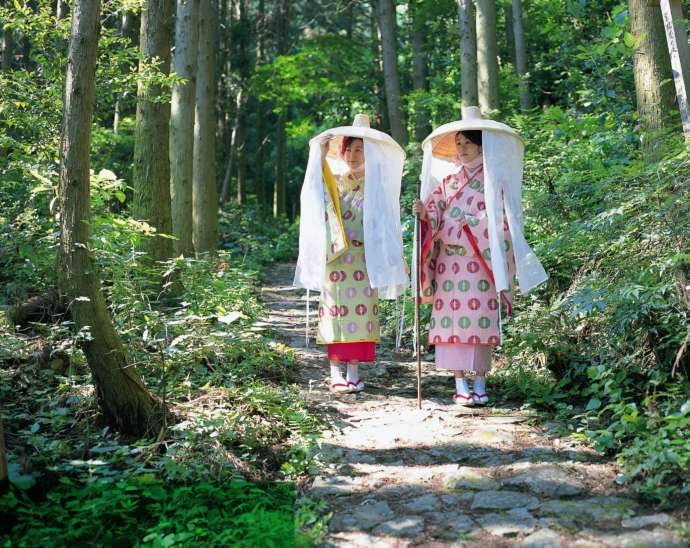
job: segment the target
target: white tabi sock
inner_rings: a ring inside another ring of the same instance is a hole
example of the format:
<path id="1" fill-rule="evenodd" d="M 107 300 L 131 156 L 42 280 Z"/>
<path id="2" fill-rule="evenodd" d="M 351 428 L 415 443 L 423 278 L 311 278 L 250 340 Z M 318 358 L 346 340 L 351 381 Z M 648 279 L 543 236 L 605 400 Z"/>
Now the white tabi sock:
<path id="1" fill-rule="evenodd" d="M 341 372 L 340 365 L 335 365 L 331 364 L 330 368 L 330 372 L 331 384 L 342 383 L 344 384 L 344 379 Z"/>
<path id="2" fill-rule="evenodd" d="M 467 397 L 471 394 L 467 383 L 467 379 L 464 377 L 455 377 L 456 389 L 456 394 L 461 395 Z"/>
<path id="3" fill-rule="evenodd" d="M 355 383 L 359 380 L 358 367 L 358 363 L 348 363 L 347 368 L 347 381 Z"/>
<path id="4" fill-rule="evenodd" d="M 473 388 L 474 392 L 478 394 L 482 394 L 486 393 L 486 380 L 485 376 L 476 376 L 474 381 Z"/>

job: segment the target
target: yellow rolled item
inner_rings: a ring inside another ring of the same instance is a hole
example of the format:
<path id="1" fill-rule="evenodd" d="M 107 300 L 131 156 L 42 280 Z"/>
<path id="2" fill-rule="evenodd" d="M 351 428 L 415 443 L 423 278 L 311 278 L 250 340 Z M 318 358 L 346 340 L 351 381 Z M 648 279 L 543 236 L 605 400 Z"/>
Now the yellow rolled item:
<path id="1" fill-rule="evenodd" d="M 337 183 L 333 174 L 327 161 L 324 160 L 322 170 L 322 174 L 325 186 L 334 206 L 334 208 L 338 218 L 338 225 L 340 229 L 343 242 L 344 242 L 345 246 L 341 252 L 346 250 L 351 245 L 347 239 L 344 227 L 341 210 L 339 195 L 337 187 Z"/>

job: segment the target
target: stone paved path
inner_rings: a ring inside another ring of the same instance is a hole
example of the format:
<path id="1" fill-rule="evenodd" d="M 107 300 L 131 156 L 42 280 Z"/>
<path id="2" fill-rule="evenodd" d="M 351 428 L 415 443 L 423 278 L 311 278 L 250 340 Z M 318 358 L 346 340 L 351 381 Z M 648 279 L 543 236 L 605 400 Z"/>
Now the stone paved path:
<path id="1" fill-rule="evenodd" d="M 454 384 L 447 373 L 435 373 L 430 364 L 424 363 L 424 398 L 422 411 L 416 405 L 415 363 L 411 357 L 383 350 L 376 365 L 362 367 L 362 376 L 368 386 L 362 394 L 333 396 L 328 391 L 324 347 L 304 347 L 305 294 L 290 288 L 294 265 L 277 265 L 269 274 L 261 295 L 271 311 L 268 320 L 283 343 L 295 349 L 305 399 L 326 416 L 331 426 L 321 441 L 322 456 L 327 466 L 300 496 L 325 499 L 332 514 L 326 546 L 359 547 L 453 546 L 592 547 L 687 547 L 679 533 L 680 517 L 646 508 L 615 484 L 617 469 L 584 446 L 548 435 L 550 431 L 513 403 L 500 401 L 485 409 L 464 409 L 449 403 Z"/>

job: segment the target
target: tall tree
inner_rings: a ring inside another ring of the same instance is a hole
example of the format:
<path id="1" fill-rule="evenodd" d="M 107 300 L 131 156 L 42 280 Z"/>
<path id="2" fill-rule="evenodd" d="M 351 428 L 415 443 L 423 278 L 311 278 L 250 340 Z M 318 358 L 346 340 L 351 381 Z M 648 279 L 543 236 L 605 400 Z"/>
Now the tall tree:
<path id="1" fill-rule="evenodd" d="M 234 65 L 233 37 L 236 17 L 235 0 L 221 0 L 225 17 L 221 20 L 225 23 L 221 26 L 222 53 L 223 51 L 221 70 L 219 77 L 219 91 L 218 100 L 223 129 L 221 141 L 223 148 L 225 165 L 220 183 L 220 194 L 219 203 L 222 208 L 230 198 L 232 177 L 235 164 L 235 147 L 237 131 L 236 93 L 233 75 Z"/>
<path id="2" fill-rule="evenodd" d="M 462 106 L 478 106 L 477 57 L 476 24 L 475 11 L 473 0 L 458 0 L 458 8 L 460 32 L 461 76 Z"/>
<path id="3" fill-rule="evenodd" d="M 122 38 L 129 41 L 131 45 L 137 45 L 137 36 L 140 31 L 140 25 L 137 25 L 138 19 L 138 13 L 128 9 L 121 15 L 120 26 L 120 31 Z M 118 95 L 115 104 L 115 109 L 113 121 L 113 132 L 117 134 L 121 118 L 123 114 L 122 110 L 126 108 L 125 103 L 129 102 L 128 99 L 128 91 L 126 90 Z M 124 63 L 121 68 L 123 73 L 129 73 L 133 68 L 130 63 Z"/>
<path id="4" fill-rule="evenodd" d="M 249 99 L 248 84 L 250 76 L 250 53 L 249 37 L 250 27 L 247 16 L 246 0 L 238 0 L 236 5 L 238 11 L 237 24 L 233 38 L 236 48 L 236 65 L 239 76 L 239 88 L 237 96 L 237 104 L 236 141 L 235 146 L 237 166 L 237 179 L 236 196 L 238 204 L 244 204 L 246 200 L 247 186 L 247 160 L 246 151 L 247 129 L 247 107 Z"/>
<path id="5" fill-rule="evenodd" d="M 173 67 L 176 74 L 185 80 L 184 83 L 174 85 L 172 91 L 170 135 L 171 188 L 173 234 L 176 238 L 174 245 L 175 254 L 189 256 L 193 255 L 193 158 L 197 53 L 198 47 L 198 14 L 199 0 L 177 0 L 175 31 L 175 45 Z"/>
<path id="6" fill-rule="evenodd" d="M 508 4 L 503 4 L 504 26 L 505 43 L 506 47 L 507 57 L 515 67 L 517 63 L 516 59 L 514 25 L 513 8 L 513 4 L 512 2 Z"/>
<path id="7" fill-rule="evenodd" d="M 221 186 L 221 191 L 219 201 L 221 207 L 227 203 L 231 192 L 231 182 L 235 156 L 237 125 L 236 116 L 234 116 L 234 121 L 231 126 L 230 133 L 230 140 L 226 160 L 226 164 L 223 178 Z"/>
<path id="8" fill-rule="evenodd" d="M 194 137 L 193 210 L 193 243 L 197 253 L 214 252 L 218 244 L 218 202 L 216 182 L 216 134 L 215 111 L 216 76 L 216 39 L 218 20 L 218 14 L 216 8 L 216 0 L 201 0 L 199 14 L 198 72 L 196 86 L 196 107 Z"/>
<path id="9" fill-rule="evenodd" d="M 60 157 L 59 199 L 60 205 L 60 236 L 58 280 L 60 292 L 67 301 L 73 319 L 80 333 L 89 333 L 80 341 L 92 374 L 101 410 L 107 423 L 126 434 L 141 435 L 159 431 L 165 411 L 160 403 L 147 391 L 132 365 L 128 364 L 124 348 L 113 326 L 89 249 L 91 232 L 90 211 L 90 161 L 91 127 L 94 104 L 96 58 L 99 28 L 100 0 L 74 0 L 72 8 L 72 20 L 65 85 Z"/>
<path id="10" fill-rule="evenodd" d="M 631 33 L 639 45 L 633 59 L 633 65 L 637 102 L 638 119 L 644 129 L 650 131 L 658 130 L 664 127 L 665 120 L 674 108 L 675 94 L 672 78 L 670 59 L 667 47 L 661 11 L 647 0 L 629 0 L 629 6 L 631 25 Z M 647 145 L 652 146 L 653 140 L 646 140 Z"/>
<path id="11" fill-rule="evenodd" d="M 488 113 L 499 108 L 498 65 L 497 48 L 496 13 L 496 0 L 476 0 L 477 53 L 478 85 L 479 106 L 484 113 Z"/>
<path id="12" fill-rule="evenodd" d="M 377 18 L 381 34 L 383 54 L 384 82 L 387 110 L 393 138 L 403 146 L 407 144 L 407 135 L 401 105 L 401 91 L 397 57 L 396 24 L 395 0 L 376 0 L 377 10 Z"/>
<path id="13" fill-rule="evenodd" d="M 68 6 L 66 0 L 56 0 L 56 22 L 66 17 L 68 13 Z"/>
<path id="14" fill-rule="evenodd" d="M 256 166 L 255 175 L 255 190 L 258 204 L 263 211 L 267 202 L 267 195 L 265 185 L 265 172 L 264 168 L 266 145 L 268 138 L 266 130 L 265 118 L 268 114 L 268 110 L 264 101 L 259 100 L 257 106 L 257 123 L 256 127 L 257 141 L 255 156 L 255 162 Z M 257 67 L 264 62 L 265 34 L 266 30 L 265 26 L 266 14 L 264 0 L 259 0 L 258 11 L 256 22 L 256 63 Z"/>
<path id="15" fill-rule="evenodd" d="M 424 15 L 419 0 L 409 0 L 409 10 L 411 14 L 411 37 L 413 60 L 413 89 L 418 92 L 424 92 L 428 91 L 428 65 L 426 57 L 426 53 Z M 417 104 L 415 111 L 415 139 L 420 142 L 431 132 L 430 118 L 428 109 L 421 105 Z"/>
<path id="16" fill-rule="evenodd" d="M 217 36 L 217 60 L 216 81 L 217 85 L 216 96 L 217 135 L 218 141 L 222 143 L 226 140 L 228 132 L 227 121 L 227 113 L 223 103 L 223 96 L 225 87 L 225 68 L 230 54 L 228 50 L 229 39 L 227 35 L 228 19 L 227 0 L 219 0 L 218 10 L 219 24 Z"/>
<path id="17" fill-rule="evenodd" d="M 6 455 L 5 440 L 3 423 L 1 415 L 0 418 L 0 494 L 4 494 L 9 488 L 8 470 Z"/>
<path id="18" fill-rule="evenodd" d="M 521 0 L 512 0 L 512 16 L 514 32 L 515 46 L 516 68 L 519 79 L 519 100 L 522 111 L 528 110 L 531 106 L 531 99 L 529 87 L 525 41 L 523 28 L 522 5 Z"/>
<path id="19" fill-rule="evenodd" d="M 355 22 L 354 10 L 355 4 L 354 0 L 347 3 L 346 14 L 346 32 L 347 38 L 351 40 L 353 36 L 353 30 Z"/>
<path id="20" fill-rule="evenodd" d="M 160 234 L 172 235 L 169 145 L 170 103 L 163 99 L 163 90 L 160 85 L 142 80 L 138 84 L 136 125 L 133 170 L 134 202 L 133 213 L 137 218 L 145 220 Z M 155 62 L 162 75 L 168 75 L 170 68 L 170 53 L 174 0 L 148 0 L 142 11 L 141 19 L 140 40 L 141 57 L 140 70 Z M 162 261 L 171 257 L 173 251 L 172 240 L 166 237 L 157 237 L 144 240 L 143 248 L 153 260 Z"/>
<path id="21" fill-rule="evenodd" d="M 374 59 L 373 68 L 374 93 L 377 101 L 376 120 L 376 126 L 383 132 L 390 133 L 390 126 L 385 95 L 385 87 L 381 87 L 380 82 L 383 82 L 383 64 L 381 42 L 381 37 L 377 20 L 376 7 L 375 2 L 372 2 L 371 8 L 370 27 L 370 38 L 372 57 Z"/>
<path id="22" fill-rule="evenodd" d="M 274 217 L 286 214 L 286 151 L 286 113 L 279 113 L 278 116 L 276 131 L 276 176 L 274 189 L 273 206 L 273 211 Z"/>
<path id="23" fill-rule="evenodd" d="M 680 112 L 686 141 L 690 141 L 690 107 L 689 103 L 690 89 L 690 47 L 688 47 L 688 36 L 680 0 L 661 0 L 661 7 L 667 41 L 673 72 L 673 77 L 675 85 L 677 102 Z"/>
<path id="24" fill-rule="evenodd" d="M 0 68 L 4 71 L 8 70 L 11 68 L 13 56 L 13 35 L 12 30 L 3 24 L 2 24 L 0 41 L 0 45 L 2 48 L 2 53 L 0 57 Z"/>
<path id="25" fill-rule="evenodd" d="M 286 142 L 287 138 L 286 133 L 286 117 L 285 106 L 279 113 L 276 129 L 276 173 L 274 186 L 273 213 L 275 217 L 286 214 L 286 155 L 287 149 Z M 278 0 L 278 19 L 277 23 L 278 27 L 278 54 L 282 55 L 287 53 L 289 48 L 289 12 L 290 2 L 287 0 Z"/>

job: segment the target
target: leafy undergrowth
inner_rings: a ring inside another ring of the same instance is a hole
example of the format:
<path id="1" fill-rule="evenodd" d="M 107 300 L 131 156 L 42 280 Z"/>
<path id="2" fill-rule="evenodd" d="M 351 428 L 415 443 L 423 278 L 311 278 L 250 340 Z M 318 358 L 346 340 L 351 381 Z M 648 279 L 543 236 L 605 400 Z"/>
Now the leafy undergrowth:
<path id="1" fill-rule="evenodd" d="M 233 480 L 221 483 L 197 482 L 187 485 L 164 483 L 152 474 L 143 474 L 134 478 L 107 483 L 97 482 L 78 484 L 65 477 L 58 487 L 47 493 L 44 501 L 35 504 L 19 491 L 0 500 L 0 511 L 5 515 L 15 512 L 21 516 L 12 533 L 15 542 L 9 546 L 62 546 L 85 545 L 112 546 L 146 546 L 163 547 L 176 545 L 237 546 L 244 547 L 289 545 L 284 541 L 294 537 L 295 488 L 288 484 L 259 485 L 238 480 Z"/>
<path id="2" fill-rule="evenodd" d="M 109 213 L 112 195 L 118 197 L 123 183 L 107 172 L 94 177 L 96 213 L 92 243 L 112 316 L 132 362 L 152 392 L 165 401 L 175 418 L 157 438 L 137 441 L 116 434 L 101 423 L 91 378 L 78 342 L 89 333 L 74 333 L 68 320 L 56 324 L 33 323 L 13 331 L 0 310 L 0 390 L 12 486 L 10 494 L 1 499 L 2 529 L 7 545 L 68 545 L 95 541 L 99 544 L 280 546 L 313 543 L 323 535 L 322 512 L 304 502 L 295 516 L 296 489 L 305 474 L 318 465 L 312 444 L 321 425 L 304 404 L 294 383 L 295 362 L 290 350 L 273 338 L 256 294 L 261 270 L 270 260 L 288 260 L 295 249 L 287 244 L 294 236 L 294 227 L 285 222 L 263 223 L 265 229 L 252 237 L 246 223 L 259 224 L 259 212 L 253 208 L 233 209 L 223 215 L 223 249 L 214 257 L 174 260 L 156 266 L 143 261 L 136 247 L 147 234 L 146 227 L 124 216 Z M 25 264 L 26 281 L 41 289 L 49 267 L 42 271 L 35 266 L 52 264 L 54 234 L 50 217 L 40 219 L 26 257 L 12 259 Z M 33 291 L 13 286 L 27 296 Z M 295 538 L 295 522 L 302 532 Z"/>
<path id="3" fill-rule="evenodd" d="M 537 251 L 551 277 L 548 284 L 532 296 L 519 299 L 514 320 L 508 323 L 506 352 L 511 364 L 496 376 L 507 393 L 543 410 L 549 411 L 568 424 L 567 434 L 590 441 L 597 450 L 616 457 L 626 470 L 618 481 L 632 486 L 642 497 L 666 507 L 677 507 L 679 500 L 690 500 L 690 372 L 688 298 L 690 215 L 690 150 L 673 139 L 661 142 L 653 153 L 635 150 L 632 131 L 614 115 L 580 115 L 552 108 L 531 131 L 530 141 L 541 145 L 529 147 L 526 177 L 528 188 L 528 226 Z"/>

